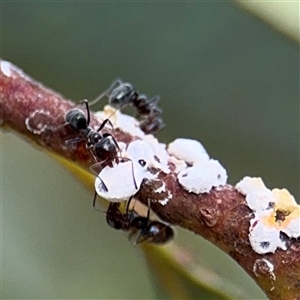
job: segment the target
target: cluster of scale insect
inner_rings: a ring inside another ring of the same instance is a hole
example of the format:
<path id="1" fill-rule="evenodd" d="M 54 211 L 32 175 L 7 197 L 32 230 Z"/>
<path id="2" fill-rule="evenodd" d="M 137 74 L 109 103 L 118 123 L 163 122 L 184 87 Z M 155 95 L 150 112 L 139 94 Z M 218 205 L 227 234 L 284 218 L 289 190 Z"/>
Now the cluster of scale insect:
<path id="1" fill-rule="evenodd" d="M 162 111 L 156 105 L 159 100 L 158 95 L 150 100 L 145 96 L 139 94 L 130 83 L 125 83 L 118 79 L 111 86 L 108 90 L 102 93 L 93 101 L 89 103 L 87 100 L 82 101 L 86 109 L 86 113 L 81 109 L 75 107 L 67 112 L 65 118 L 65 125 L 69 125 L 79 136 L 66 142 L 67 146 L 84 140 L 87 149 L 95 162 L 90 168 L 93 173 L 101 180 L 103 190 L 108 191 L 108 188 L 100 177 L 98 170 L 102 170 L 106 167 L 113 167 L 117 164 L 131 160 L 133 181 L 136 189 L 138 191 L 134 173 L 133 163 L 130 158 L 122 157 L 120 148 L 115 138 L 112 133 L 103 132 L 104 126 L 110 126 L 113 130 L 113 126 L 109 119 L 104 120 L 96 131 L 90 125 L 90 110 L 89 106 L 94 104 L 99 101 L 104 97 L 108 97 L 109 104 L 119 110 L 131 104 L 137 111 L 137 116 L 141 118 L 140 128 L 147 134 L 153 134 L 165 126 L 160 116 Z M 159 221 L 150 221 L 150 207 L 148 207 L 148 212 L 147 217 L 140 216 L 136 211 L 127 209 L 125 213 L 122 213 L 119 208 L 120 203 L 111 202 L 106 213 L 106 218 L 107 224 L 113 228 L 129 232 L 129 238 L 136 236 L 135 244 L 146 241 L 151 243 L 162 244 L 171 240 L 174 234 L 173 229 L 168 225 Z M 93 201 L 93 207 L 95 208 L 97 193 L 96 191 Z"/>

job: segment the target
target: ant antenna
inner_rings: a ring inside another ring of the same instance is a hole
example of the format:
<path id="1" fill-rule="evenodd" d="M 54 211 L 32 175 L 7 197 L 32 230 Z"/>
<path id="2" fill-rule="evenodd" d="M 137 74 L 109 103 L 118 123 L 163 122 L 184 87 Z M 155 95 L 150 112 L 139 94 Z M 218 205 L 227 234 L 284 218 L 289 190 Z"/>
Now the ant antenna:
<path id="1" fill-rule="evenodd" d="M 144 234 L 144 230 L 147 229 L 151 230 L 150 229 L 151 226 L 150 225 L 154 222 L 150 220 L 150 212 L 151 200 L 149 199 L 147 199 L 148 204 L 147 207 L 147 212 L 145 228 L 140 230 L 136 238 L 134 243 L 135 245 L 140 243 L 147 239 L 145 237 L 144 235 L 144 239 L 142 238 Z"/>
<path id="2" fill-rule="evenodd" d="M 104 96 L 109 97 L 109 93 L 110 95 L 114 89 L 119 85 L 119 86 L 123 83 L 121 79 L 119 79 L 119 78 L 115 80 L 108 89 L 100 94 L 92 101 L 90 101 L 90 105 L 93 105 L 100 101 Z"/>

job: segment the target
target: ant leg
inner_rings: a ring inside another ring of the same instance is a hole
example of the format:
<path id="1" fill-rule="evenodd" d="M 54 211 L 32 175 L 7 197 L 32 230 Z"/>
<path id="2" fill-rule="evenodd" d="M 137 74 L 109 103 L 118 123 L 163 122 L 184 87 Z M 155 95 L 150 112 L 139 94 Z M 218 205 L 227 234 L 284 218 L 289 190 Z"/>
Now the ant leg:
<path id="1" fill-rule="evenodd" d="M 134 172 L 134 168 L 133 161 L 129 158 L 120 156 L 122 157 L 120 157 L 124 162 L 124 160 L 127 161 L 131 161 L 131 165 L 132 173 L 134 184 L 136 190 L 138 190 L 138 188 L 135 177 Z"/>
<path id="2" fill-rule="evenodd" d="M 90 105 L 94 105 L 95 104 L 103 98 L 103 97 L 108 96 L 109 90 L 107 90 L 103 92 L 99 95 L 92 101 L 90 101 Z"/>
<path id="3" fill-rule="evenodd" d="M 99 176 L 98 175 L 101 171 L 102 170 L 101 165 L 102 164 L 98 162 L 94 164 L 89 167 L 89 168 L 93 173 L 95 176 Z"/>
<path id="4" fill-rule="evenodd" d="M 134 184 L 136 190 L 138 190 L 138 189 L 135 177 L 134 173 L 134 169 L 132 160 L 130 158 L 131 163 L 132 173 Z"/>
<path id="5" fill-rule="evenodd" d="M 114 129 L 113 125 L 109 119 L 110 118 L 106 119 L 105 119 L 97 130 L 97 132 L 101 131 L 105 126 L 107 123 L 111 126 L 112 130 Z"/>
<path id="6" fill-rule="evenodd" d="M 96 191 L 95 191 L 92 205 L 95 210 L 98 211 L 99 211 L 96 207 L 97 193 Z"/>
<path id="7" fill-rule="evenodd" d="M 152 104 L 152 105 L 157 103 L 160 99 L 160 96 L 156 95 L 158 96 L 155 96 L 148 100 L 147 104 Z"/>
<path id="8" fill-rule="evenodd" d="M 69 125 L 69 122 L 65 122 L 64 124 L 60 125 L 52 130 L 52 131 L 50 132 L 55 133 L 63 128 L 68 125 Z"/>
<path id="9" fill-rule="evenodd" d="M 84 99 L 85 100 L 80 101 L 80 103 L 85 103 L 86 107 L 87 115 L 87 124 L 89 127 L 90 121 L 90 112 L 88 100 Z"/>
<path id="10" fill-rule="evenodd" d="M 122 79 L 118 78 L 116 79 L 115 80 L 112 84 L 110 88 L 111 89 L 115 89 L 113 88 L 112 87 L 112 86 L 117 85 L 115 84 L 122 85 L 123 83 Z"/>
<path id="11" fill-rule="evenodd" d="M 117 86 L 122 84 L 123 83 L 121 79 L 116 79 L 107 90 L 103 92 L 99 95 L 92 101 L 90 101 L 90 105 L 94 105 L 95 104 L 99 101 L 104 97 L 109 95 Z"/>
<path id="12" fill-rule="evenodd" d="M 148 197 L 148 204 L 147 219 L 147 226 L 149 226 L 150 222 L 149 224 L 150 218 L 150 213 L 151 205 L 151 201 Z"/>
<path id="13" fill-rule="evenodd" d="M 136 229 L 132 229 L 128 236 L 128 240 L 131 241 L 134 236 L 135 235 L 136 235 L 138 230 Z M 137 237 L 133 243 L 133 245 L 136 245 L 137 243 Z M 142 234 L 141 233 L 139 230 L 138 237 Z"/>
<path id="14" fill-rule="evenodd" d="M 109 124 L 111 127 L 113 131 L 114 129 L 112 122 L 111 123 L 110 119 L 115 113 L 121 109 L 121 107 L 117 109 L 108 117 L 108 118 L 103 121 L 103 123 L 102 123 L 97 131 L 98 132 L 102 130 L 106 124 L 106 123 L 110 123 Z"/>
<path id="15" fill-rule="evenodd" d="M 84 138 L 82 137 L 75 137 L 77 138 L 70 139 L 65 141 L 65 145 L 69 146 L 70 145 L 78 143 L 84 140 Z"/>
<path id="16" fill-rule="evenodd" d="M 90 170 L 97 176 L 100 172 L 101 170 L 102 172 L 102 168 L 101 165 L 102 165 L 106 163 L 106 160 L 101 161 L 103 162 L 97 162 L 94 164 L 90 166 Z M 98 166 L 98 170 L 97 168 Z"/>
<path id="17" fill-rule="evenodd" d="M 107 211 L 103 211 L 96 208 L 97 196 L 97 192 L 95 191 L 93 200 L 92 205 L 94 209 L 98 212 L 104 213 L 107 214 L 108 210 Z"/>
<path id="18" fill-rule="evenodd" d="M 128 215 L 129 209 L 130 204 L 133 198 L 133 196 L 131 196 L 128 201 L 126 207 L 126 215 Z"/>
<path id="19" fill-rule="evenodd" d="M 86 145 L 86 149 L 87 149 L 91 156 L 97 164 L 97 159 L 92 150 L 92 146 L 87 143 Z"/>
<path id="20" fill-rule="evenodd" d="M 121 150 L 116 140 L 113 135 L 109 134 L 113 141 L 113 142 L 115 145 L 117 149 L 120 154 L 120 157 L 123 158 L 121 155 Z"/>
<path id="21" fill-rule="evenodd" d="M 139 229 L 139 231 L 136 237 L 134 242 L 132 243 L 135 245 L 137 245 L 146 241 L 149 239 L 149 238 L 150 237 L 145 235 L 146 231 L 144 231 L 148 229 L 148 224 L 147 227 Z M 131 237 L 132 239 L 133 234 Z"/>
<path id="22" fill-rule="evenodd" d="M 122 85 L 123 83 L 123 82 L 120 78 L 116 78 L 118 79 L 115 79 L 113 83 L 111 85 L 107 91 L 108 94 L 111 94 L 114 89 L 118 86 Z"/>

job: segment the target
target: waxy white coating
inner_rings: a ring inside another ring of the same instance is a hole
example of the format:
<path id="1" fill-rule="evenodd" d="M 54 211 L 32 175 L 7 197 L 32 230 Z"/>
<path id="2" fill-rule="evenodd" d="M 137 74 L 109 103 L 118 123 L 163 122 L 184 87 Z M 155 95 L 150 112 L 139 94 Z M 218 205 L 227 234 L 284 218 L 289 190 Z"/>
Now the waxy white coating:
<path id="1" fill-rule="evenodd" d="M 227 180 L 227 175 L 226 170 L 222 167 L 218 161 L 210 159 L 212 160 L 203 161 L 197 163 L 193 166 L 189 167 L 182 171 L 178 175 L 178 181 L 188 192 L 192 192 L 197 194 L 202 193 L 207 193 L 213 188 L 221 185 L 225 185 Z"/>
<path id="2" fill-rule="evenodd" d="M 129 144 L 127 149 L 126 152 L 126 156 L 132 160 L 132 161 L 137 162 L 140 160 L 144 160 L 146 164 L 146 168 L 148 167 L 150 163 L 153 163 L 154 159 L 154 153 L 151 147 L 145 142 L 141 140 L 135 140 Z"/>
<path id="3" fill-rule="evenodd" d="M 225 185 L 227 181 L 227 172 L 218 161 L 211 159 L 202 144 L 198 141 L 189 139 L 180 138 L 169 144 L 168 148 L 168 152 L 171 156 L 170 162 L 174 163 L 177 173 L 178 171 L 178 180 L 184 189 L 190 192 L 198 194 L 203 193 L 208 193 L 213 187 L 217 187 Z M 186 164 L 192 165 L 188 167 Z"/>
<path id="4" fill-rule="evenodd" d="M 276 281 L 276 276 L 274 272 L 274 266 L 270 261 L 265 258 L 259 258 L 261 259 L 256 259 L 253 266 L 253 271 L 256 276 L 261 276 L 263 273 L 264 275 L 267 273 L 270 279 L 273 283 Z M 274 284 L 270 287 L 270 291 L 274 290 L 275 287 Z"/>
<path id="5" fill-rule="evenodd" d="M 95 115 L 102 123 L 105 119 L 109 119 L 115 128 L 120 128 L 123 132 L 127 132 L 134 136 L 141 138 L 145 137 L 145 133 L 139 128 L 139 124 L 138 120 L 131 116 L 122 113 L 111 106 L 107 105 L 106 104 L 103 111 L 99 111 L 95 113 Z"/>
<path id="6" fill-rule="evenodd" d="M 236 189 L 245 196 L 246 202 L 253 212 L 255 217 L 250 220 L 249 236 L 249 240 L 253 250 L 258 254 L 274 253 L 278 247 L 279 248 L 285 250 L 287 249 L 286 244 L 280 237 L 280 232 L 284 232 L 291 238 L 300 238 L 300 207 L 296 202 L 293 196 L 285 189 L 280 190 L 278 189 L 268 190 L 260 178 L 255 178 L 245 177 L 236 185 Z M 284 213 L 284 218 L 278 219 L 276 218 L 278 212 Z"/>
<path id="7" fill-rule="evenodd" d="M 10 62 L 6 61 L 1 61 L 0 64 L 0 68 L 2 72 L 6 77 L 10 77 L 12 73 L 11 71 L 11 67 L 13 67 L 13 66 Z"/>
<path id="8" fill-rule="evenodd" d="M 105 106 L 104 111 L 96 113 L 102 122 L 105 119 L 109 118 L 115 128 L 119 128 L 123 131 L 128 132 L 132 135 L 141 139 L 131 142 L 127 148 L 122 146 L 122 156 L 131 160 L 125 163 L 121 163 L 112 168 L 107 167 L 102 170 L 96 179 L 95 184 L 96 192 L 102 197 L 110 201 L 115 202 L 123 201 L 127 200 L 137 192 L 143 179 L 155 179 L 155 175 L 151 174 L 148 169 L 153 168 L 163 172 L 167 174 L 170 173 L 169 163 L 174 164 L 178 181 L 185 190 L 198 194 L 203 193 L 207 193 L 214 187 L 225 186 L 227 179 L 227 175 L 226 171 L 219 162 L 210 158 L 202 144 L 195 140 L 181 138 L 176 140 L 169 144 L 167 151 L 165 144 L 161 143 L 152 135 L 145 135 L 140 129 L 137 120 L 120 112 L 109 106 Z M 164 206 L 173 196 L 168 190 L 168 195 L 166 199 L 161 200 L 160 203 Z M 137 189 L 133 186 L 132 165 L 134 170 L 134 174 L 137 184 Z M 109 191 L 104 191 L 101 180 L 104 182 Z M 142 168 L 140 161 L 144 162 Z"/>
<path id="9" fill-rule="evenodd" d="M 143 139 L 143 141 L 147 143 L 152 149 L 154 153 L 155 160 L 153 161 L 152 162 L 151 166 L 155 168 L 158 168 L 165 173 L 168 174 L 170 171 L 168 164 L 170 156 L 169 155 L 166 149 L 166 144 L 162 143 L 159 143 L 157 139 L 152 135 L 145 135 Z"/>
<path id="10" fill-rule="evenodd" d="M 138 191 L 135 187 L 134 182 L 134 175 L 136 182 L 137 186 L 139 189 L 142 179 L 137 171 L 134 174 L 132 162 L 128 161 L 129 162 L 123 162 L 118 164 L 112 168 L 108 167 L 108 166 L 104 168 L 96 178 L 95 183 L 95 189 L 98 195 L 112 202 L 118 202 L 127 200 Z M 103 186 L 103 181 L 108 190 L 106 191 Z"/>
<path id="11" fill-rule="evenodd" d="M 250 222 L 249 235 L 249 239 L 252 247 L 255 252 L 261 254 L 269 253 L 273 253 L 275 252 L 277 248 L 281 248 L 282 250 L 286 250 L 286 243 L 280 239 L 280 236 L 277 228 L 273 227 L 266 226 L 261 222 L 257 221 L 256 219 L 252 219 Z"/>
<path id="12" fill-rule="evenodd" d="M 172 142 L 168 145 L 168 153 L 171 155 L 176 157 L 177 159 L 182 160 L 190 164 L 192 164 L 198 161 L 203 160 L 208 160 L 209 156 L 206 151 L 204 147 L 200 142 L 195 140 L 182 138 L 178 138 Z"/>

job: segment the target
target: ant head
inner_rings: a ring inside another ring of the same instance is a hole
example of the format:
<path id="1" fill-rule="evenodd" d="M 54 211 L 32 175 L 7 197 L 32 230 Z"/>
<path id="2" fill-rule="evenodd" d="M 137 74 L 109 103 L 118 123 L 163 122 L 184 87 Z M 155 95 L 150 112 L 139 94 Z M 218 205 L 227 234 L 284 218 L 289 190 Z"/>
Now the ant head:
<path id="1" fill-rule="evenodd" d="M 117 230 L 121 229 L 125 229 L 127 227 L 127 223 L 129 223 L 125 220 L 124 216 L 119 209 L 119 203 L 110 203 L 109 207 L 106 214 L 106 221 L 109 226 Z"/>
<path id="2" fill-rule="evenodd" d="M 74 130 L 79 131 L 87 128 L 88 124 L 87 123 L 87 119 L 83 111 L 79 109 L 75 108 L 73 108 L 66 113 L 65 119 L 66 121 Z"/>
<path id="3" fill-rule="evenodd" d="M 100 140 L 100 141 L 94 144 L 94 151 L 96 156 L 99 160 L 103 160 L 111 161 L 111 162 L 116 158 L 118 153 L 118 149 L 116 144 L 113 138 L 110 134 L 104 134 Z"/>
<path id="4" fill-rule="evenodd" d="M 133 98 L 135 98 L 137 93 L 136 92 L 133 86 L 129 83 L 122 83 L 121 85 L 115 88 L 112 92 L 109 97 L 109 104 L 118 109 L 124 106 L 124 105 L 128 105 L 132 100 L 133 102 Z"/>

